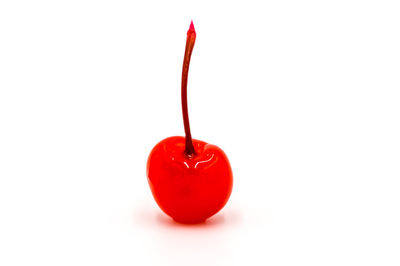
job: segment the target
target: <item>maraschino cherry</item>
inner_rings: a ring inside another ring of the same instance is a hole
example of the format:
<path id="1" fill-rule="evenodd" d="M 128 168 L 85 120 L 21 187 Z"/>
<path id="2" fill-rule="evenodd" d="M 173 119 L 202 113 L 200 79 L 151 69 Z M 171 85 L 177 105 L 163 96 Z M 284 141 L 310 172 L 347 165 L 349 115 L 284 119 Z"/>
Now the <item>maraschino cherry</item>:
<path id="1" fill-rule="evenodd" d="M 152 150 L 148 158 L 147 165 L 147 175 L 149 184 L 153 195 L 157 203 L 162 210 L 176 221 L 182 223 L 201 223 L 222 209 L 229 199 L 232 189 L 233 180 L 231 167 L 227 157 L 223 151 L 218 147 L 196 139 L 192 139 L 190 129 L 187 102 L 187 85 L 189 65 L 193 48 L 195 43 L 196 33 L 192 21 L 187 34 L 186 46 L 183 64 L 181 89 L 183 120 L 186 137 L 175 136 L 167 138 L 158 143 Z"/>

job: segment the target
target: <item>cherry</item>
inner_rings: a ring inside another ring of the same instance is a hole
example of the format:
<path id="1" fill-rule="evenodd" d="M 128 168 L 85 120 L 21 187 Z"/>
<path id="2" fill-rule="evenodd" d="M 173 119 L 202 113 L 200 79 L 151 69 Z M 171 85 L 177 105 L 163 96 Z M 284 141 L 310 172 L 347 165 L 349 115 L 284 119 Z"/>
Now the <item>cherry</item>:
<path id="1" fill-rule="evenodd" d="M 192 139 L 190 130 L 187 101 L 187 83 L 189 66 L 192 52 L 195 43 L 196 33 L 192 21 L 187 34 L 186 46 L 183 64 L 181 89 L 182 105 L 182 109 L 185 133 L 185 137 L 176 136 L 167 138 L 159 142 L 152 150 L 148 158 L 147 165 L 147 176 L 150 187 L 155 200 L 162 210 L 176 221 L 182 223 L 200 223 L 215 214 L 224 207 L 230 196 L 232 190 L 233 180 L 231 167 L 227 157 L 221 148 L 196 139 Z"/>

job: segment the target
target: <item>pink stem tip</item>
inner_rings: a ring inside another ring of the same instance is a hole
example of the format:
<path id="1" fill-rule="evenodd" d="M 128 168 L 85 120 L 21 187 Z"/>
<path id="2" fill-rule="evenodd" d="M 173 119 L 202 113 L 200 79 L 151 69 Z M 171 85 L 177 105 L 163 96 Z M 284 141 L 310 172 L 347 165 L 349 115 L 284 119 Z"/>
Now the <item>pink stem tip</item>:
<path id="1" fill-rule="evenodd" d="M 188 34 L 192 32 L 196 33 L 195 30 L 194 25 L 192 20 L 189 28 L 188 33 Z"/>

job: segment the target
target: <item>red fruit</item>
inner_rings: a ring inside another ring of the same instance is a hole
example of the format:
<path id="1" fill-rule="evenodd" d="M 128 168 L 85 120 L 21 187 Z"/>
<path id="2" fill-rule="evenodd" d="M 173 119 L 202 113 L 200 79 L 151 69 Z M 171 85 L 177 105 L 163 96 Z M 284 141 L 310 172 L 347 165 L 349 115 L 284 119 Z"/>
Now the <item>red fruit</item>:
<path id="1" fill-rule="evenodd" d="M 196 37 L 196 33 L 192 22 L 187 34 L 187 39 L 182 74 L 182 106 L 184 125 L 186 137 L 170 137 L 163 140 L 154 147 L 149 156 L 147 163 L 147 175 L 149 184 L 154 197 L 157 203 L 161 209 L 175 220 L 182 223 L 199 223 L 204 221 L 222 209 L 228 200 L 232 190 L 233 179 L 231 167 L 227 157 L 223 151 L 218 147 L 199 140 L 192 140 L 189 122 L 187 104 L 187 80 L 190 60 Z"/>
<path id="2" fill-rule="evenodd" d="M 197 223 L 202 222 L 222 209 L 228 200 L 232 190 L 232 172 L 228 159 L 223 151 L 219 147 L 197 140 L 193 140 L 193 145 L 196 152 L 195 156 L 189 157 L 184 153 L 185 147 L 185 137 L 170 137 L 158 143 L 152 150 L 148 159 L 147 168 L 148 181 L 154 197 L 160 208 L 175 220 L 184 223 Z"/>

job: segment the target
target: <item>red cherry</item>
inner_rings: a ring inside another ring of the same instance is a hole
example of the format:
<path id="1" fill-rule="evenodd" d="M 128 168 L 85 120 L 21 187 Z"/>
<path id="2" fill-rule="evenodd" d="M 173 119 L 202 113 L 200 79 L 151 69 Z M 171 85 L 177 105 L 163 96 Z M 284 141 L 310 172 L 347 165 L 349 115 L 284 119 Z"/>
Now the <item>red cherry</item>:
<path id="1" fill-rule="evenodd" d="M 204 221 L 222 209 L 228 200 L 232 190 L 233 179 L 231 167 L 227 157 L 223 151 L 218 147 L 199 140 L 192 139 L 190 131 L 187 104 L 187 80 L 190 60 L 196 37 L 196 33 L 192 22 L 188 31 L 182 74 L 182 107 L 185 133 L 186 137 L 170 137 L 165 139 L 160 142 L 152 149 L 147 162 L 147 175 L 149 184 L 153 195 L 160 208 L 168 215 L 172 217 L 175 221 L 183 223 L 199 223 Z"/>
<path id="2" fill-rule="evenodd" d="M 193 140 L 193 145 L 196 152 L 195 156 L 189 157 L 184 153 L 185 147 L 185 137 L 170 137 L 163 140 L 156 145 L 151 152 L 147 164 L 147 172 L 149 184 L 155 199 L 161 209 L 175 220 L 182 223 L 195 223 L 202 222 L 216 213 L 226 204 L 231 193 L 232 187 L 232 172 L 228 159 L 223 151 L 219 147 L 197 140 Z"/>

